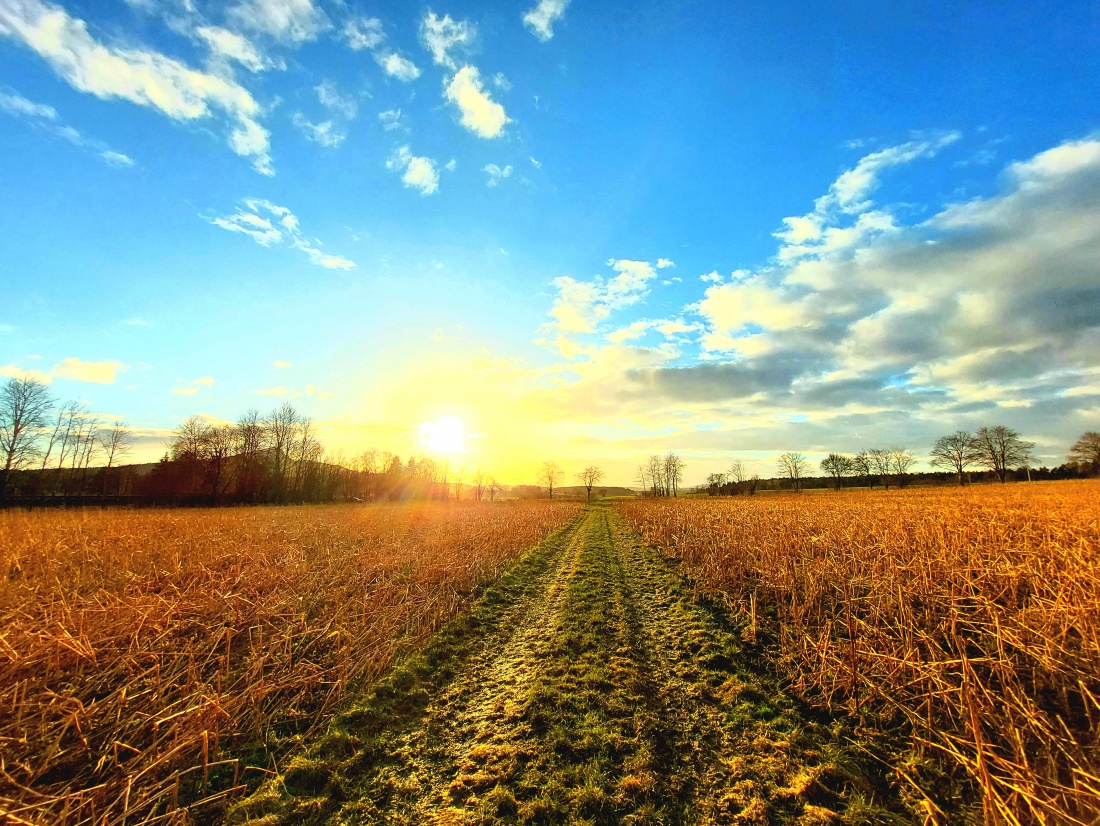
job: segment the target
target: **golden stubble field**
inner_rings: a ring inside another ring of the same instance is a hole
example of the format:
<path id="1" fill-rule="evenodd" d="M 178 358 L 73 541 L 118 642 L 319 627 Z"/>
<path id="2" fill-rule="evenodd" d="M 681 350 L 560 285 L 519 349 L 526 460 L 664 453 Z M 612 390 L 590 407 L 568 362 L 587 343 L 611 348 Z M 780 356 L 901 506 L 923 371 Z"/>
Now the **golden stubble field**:
<path id="1" fill-rule="evenodd" d="M 1100 812 L 1100 481 L 992 486 L 680 500 L 623 501 L 618 507 L 631 527 L 696 580 L 697 588 L 721 599 L 746 621 L 746 634 L 759 633 L 777 648 L 779 672 L 801 696 L 816 704 L 857 714 L 891 714 L 905 719 L 916 742 L 909 761 L 893 766 L 934 824 L 959 822 L 935 788 L 943 782 L 921 755 L 937 758 L 964 771 L 980 791 L 986 824 L 1095 824 Z"/>
<path id="2" fill-rule="evenodd" d="M 0 821 L 36 824 L 110 824 L 187 821 L 174 804 L 226 795 L 275 767 L 265 746 L 322 725 L 344 696 L 382 673 L 401 651 L 415 647 L 465 605 L 475 590 L 578 512 L 579 503 L 426 504 L 195 510 L 0 511 Z"/>

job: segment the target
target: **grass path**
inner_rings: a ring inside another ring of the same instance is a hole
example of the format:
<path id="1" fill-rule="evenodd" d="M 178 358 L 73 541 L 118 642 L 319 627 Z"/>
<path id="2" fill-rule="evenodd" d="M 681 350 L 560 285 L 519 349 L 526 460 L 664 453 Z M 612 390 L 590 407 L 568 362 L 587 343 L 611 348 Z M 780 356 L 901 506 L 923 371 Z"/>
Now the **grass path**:
<path id="1" fill-rule="evenodd" d="M 538 547 L 487 592 L 471 612 L 447 625 L 427 650 L 402 665 L 355 708 L 336 718 L 328 734 L 257 794 L 232 810 L 231 823 L 416 824 L 554 823 L 593 824 L 746 824 L 911 823 L 869 768 L 838 743 L 837 730 L 805 716 L 745 650 L 737 633 L 706 607 L 696 603 L 683 579 L 650 548 L 642 547 L 610 508 L 594 503 L 576 522 Z"/>

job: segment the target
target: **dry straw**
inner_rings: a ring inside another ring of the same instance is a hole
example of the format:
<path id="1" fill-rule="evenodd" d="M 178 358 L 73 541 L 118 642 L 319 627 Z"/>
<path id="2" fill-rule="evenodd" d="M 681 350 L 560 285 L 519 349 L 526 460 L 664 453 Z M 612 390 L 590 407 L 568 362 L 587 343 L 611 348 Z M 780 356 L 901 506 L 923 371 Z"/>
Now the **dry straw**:
<path id="1" fill-rule="evenodd" d="M 201 799 L 214 804 L 258 776 L 239 758 L 246 749 L 256 760 L 275 732 L 309 734 L 351 690 L 380 674 L 400 651 L 416 646 L 460 608 L 478 584 L 499 575 L 503 567 L 575 514 L 578 504 L 542 503 L 455 506 L 437 504 L 173 511 L 1 512 L 0 527 L 0 818 L 12 823 L 105 826 L 188 822 L 183 806 Z"/>
<path id="2" fill-rule="evenodd" d="M 631 525 L 666 554 L 682 560 L 704 589 L 721 594 L 734 609 L 744 611 L 750 628 L 758 621 L 779 641 L 780 668 L 802 696 L 824 706 L 892 708 L 905 714 L 920 746 L 963 767 L 980 788 L 986 824 L 1096 824 L 1100 814 L 1100 482 L 895 491 L 622 503 L 621 510 Z M 923 801 L 930 822 L 950 823 L 927 796 Z"/>

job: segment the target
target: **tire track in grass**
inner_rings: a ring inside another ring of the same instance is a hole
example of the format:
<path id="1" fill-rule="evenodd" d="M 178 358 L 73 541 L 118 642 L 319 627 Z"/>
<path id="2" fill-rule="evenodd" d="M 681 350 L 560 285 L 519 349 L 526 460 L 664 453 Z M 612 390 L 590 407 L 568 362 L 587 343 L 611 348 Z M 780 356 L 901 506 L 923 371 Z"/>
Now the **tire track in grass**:
<path id="1" fill-rule="evenodd" d="M 335 719 L 331 732 L 286 771 L 282 783 L 273 782 L 233 811 L 233 823 L 425 824 L 554 823 L 597 824 L 746 824 L 911 823 L 900 807 L 875 804 L 885 785 L 856 765 L 836 743 L 836 732 L 805 717 L 752 662 L 735 631 L 692 598 L 691 588 L 654 550 L 641 545 L 611 509 L 595 503 L 568 529 L 536 551 L 486 595 L 468 617 L 453 621 L 424 655 L 401 667 L 356 709 Z"/>

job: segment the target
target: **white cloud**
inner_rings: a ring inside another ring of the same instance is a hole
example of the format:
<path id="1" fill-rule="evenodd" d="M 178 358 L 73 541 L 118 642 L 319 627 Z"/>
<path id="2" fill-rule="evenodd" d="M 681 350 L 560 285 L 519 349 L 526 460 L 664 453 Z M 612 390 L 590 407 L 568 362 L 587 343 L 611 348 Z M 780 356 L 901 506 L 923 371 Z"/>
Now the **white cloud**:
<path id="1" fill-rule="evenodd" d="M 456 49 L 467 51 L 471 48 L 475 40 L 477 31 L 475 25 L 465 20 L 455 22 L 448 14 L 441 18 L 429 10 L 420 23 L 420 39 L 423 46 L 432 54 L 433 60 L 436 64 L 454 70 L 456 65 L 450 53 Z"/>
<path id="2" fill-rule="evenodd" d="M 92 37 L 83 21 L 72 17 L 62 9 L 47 5 L 40 0 L 8 0 L 0 6 L 0 34 L 21 41 L 47 61 L 53 70 L 75 88 L 103 99 L 119 98 L 159 111 L 175 121 L 191 121 L 210 117 L 212 108 L 221 110 L 233 124 L 228 143 L 237 154 L 251 158 L 256 169 L 264 174 L 273 174 L 268 133 L 257 121 L 262 111 L 252 95 L 231 79 L 197 70 L 179 61 L 149 49 L 106 46 Z"/>
<path id="3" fill-rule="evenodd" d="M 723 283 L 724 277 L 716 271 L 711 272 L 700 276 L 700 280 L 707 283 L 718 284 Z"/>
<path id="4" fill-rule="evenodd" d="M 325 121 L 318 123 L 311 122 L 300 113 L 295 113 L 292 119 L 293 123 L 305 136 L 309 140 L 327 148 L 334 148 L 340 145 L 345 139 L 346 135 L 337 129 L 332 121 Z"/>
<path id="5" fill-rule="evenodd" d="M 386 131 L 391 131 L 401 127 L 401 109 L 391 109 L 379 113 L 378 118 Z"/>
<path id="6" fill-rule="evenodd" d="M 496 187 L 500 181 L 511 176 L 513 170 L 511 164 L 502 168 L 495 164 L 488 164 L 482 170 L 488 174 L 487 186 L 492 187 Z"/>
<path id="7" fill-rule="evenodd" d="M 438 191 L 439 177 L 435 162 L 431 158 L 414 156 L 408 146 L 403 146 L 398 148 L 387 162 L 387 168 L 403 172 L 402 181 L 406 187 L 418 189 L 422 195 L 429 195 Z"/>
<path id="8" fill-rule="evenodd" d="M 383 53 L 375 53 L 375 60 L 387 75 L 403 82 L 410 82 L 417 79 L 421 73 L 420 69 L 410 60 L 395 52 Z"/>
<path id="9" fill-rule="evenodd" d="M 228 10 L 227 16 L 243 28 L 268 35 L 282 42 L 297 44 L 313 40 L 323 31 L 329 27 L 329 22 L 323 12 L 310 0 L 242 0 Z"/>
<path id="10" fill-rule="evenodd" d="M 191 396 L 196 394 L 202 388 L 212 387 L 216 382 L 212 376 L 206 376 L 190 381 L 186 381 L 182 379 L 177 379 L 177 386 L 170 389 L 170 393 L 177 395 Z"/>
<path id="11" fill-rule="evenodd" d="M 445 98 L 459 108 L 462 125 L 472 132 L 483 138 L 495 138 L 500 136 L 505 125 L 509 120 L 503 107 L 491 99 L 481 84 L 478 70 L 474 67 L 467 65 L 458 70 L 445 87 Z"/>
<path id="12" fill-rule="evenodd" d="M 301 398 L 303 394 L 296 390 L 281 385 L 276 387 L 261 389 L 254 391 L 257 395 L 291 399 L 297 398 Z"/>
<path id="13" fill-rule="evenodd" d="M 123 153 L 112 150 L 104 150 L 98 154 L 108 165 L 121 168 L 128 168 L 134 166 L 134 162 L 132 158 Z"/>
<path id="14" fill-rule="evenodd" d="M 553 27 L 554 23 L 562 18 L 571 0 L 539 0 L 536 6 L 526 12 L 523 18 L 523 22 L 539 40 L 547 41 L 554 36 Z"/>
<path id="15" fill-rule="evenodd" d="M 493 76 L 492 81 L 495 86 L 503 91 L 508 91 L 512 88 L 512 84 L 502 72 L 498 72 Z"/>
<path id="16" fill-rule="evenodd" d="M 0 366 L 0 376 L 20 378 L 28 377 L 49 385 L 53 380 L 58 379 L 99 384 L 114 384 L 119 373 L 127 371 L 127 366 L 123 363 L 115 360 L 101 361 L 85 361 L 75 357 L 67 357 L 46 371 L 32 370 L 25 370 L 15 365 Z"/>
<path id="17" fill-rule="evenodd" d="M 676 265 L 672 260 L 665 258 L 659 258 L 656 265 L 658 269 L 674 268 Z"/>
<path id="18" fill-rule="evenodd" d="M 208 46 L 212 53 L 224 59 L 231 59 L 253 72 L 261 72 L 275 65 L 270 61 L 246 38 L 239 34 L 220 27 L 210 26 L 200 26 L 195 29 L 195 34 Z"/>
<path id="19" fill-rule="evenodd" d="M 341 31 L 343 38 L 349 47 L 355 51 L 372 50 L 378 47 L 385 40 L 381 22 L 378 18 L 356 17 L 350 17 L 345 23 Z"/>
<path id="20" fill-rule="evenodd" d="M 542 163 L 532 156 L 529 160 L 536 169 L 542 169 Z"/>
<path id="21" fill-rule="evenodd" d="M 351 269 L 356 266 L 354 262 L 345 258 L 326 254 L 318 248 L 319 242 L 302 235 L 297 217 L 287 208 L 262 199 L 245 199 L 234 215 L 209 219 L 214 226 L 246 235 L 262 246 L 280 245 L 284 243 L 307 254 L 313 264 L 330 269 Z"/>
<path id="22" fill-rule="evenodd" d="M 135 317 L 122 322 L 129 326 L 146 327 L 150 327 L 154 326 L 153 322 L 148 321 L 139 317 Z"/>
<path id="23" fill-rule="evenodd" d="M 342 94 L 331 80 L 323 80 L 315 89 L 321 104 L 332 111 L 350 120 L 356 116 L 358 109 L 357 101 L 351 96 Z"/>
<path id="24" fill-rule="evenodd" d="M 0 92 L 0 109 L 12 115 L 52 121 L 58 121 L 58 112 L 51 106 L 34 102 L 17 94 Z"/>

